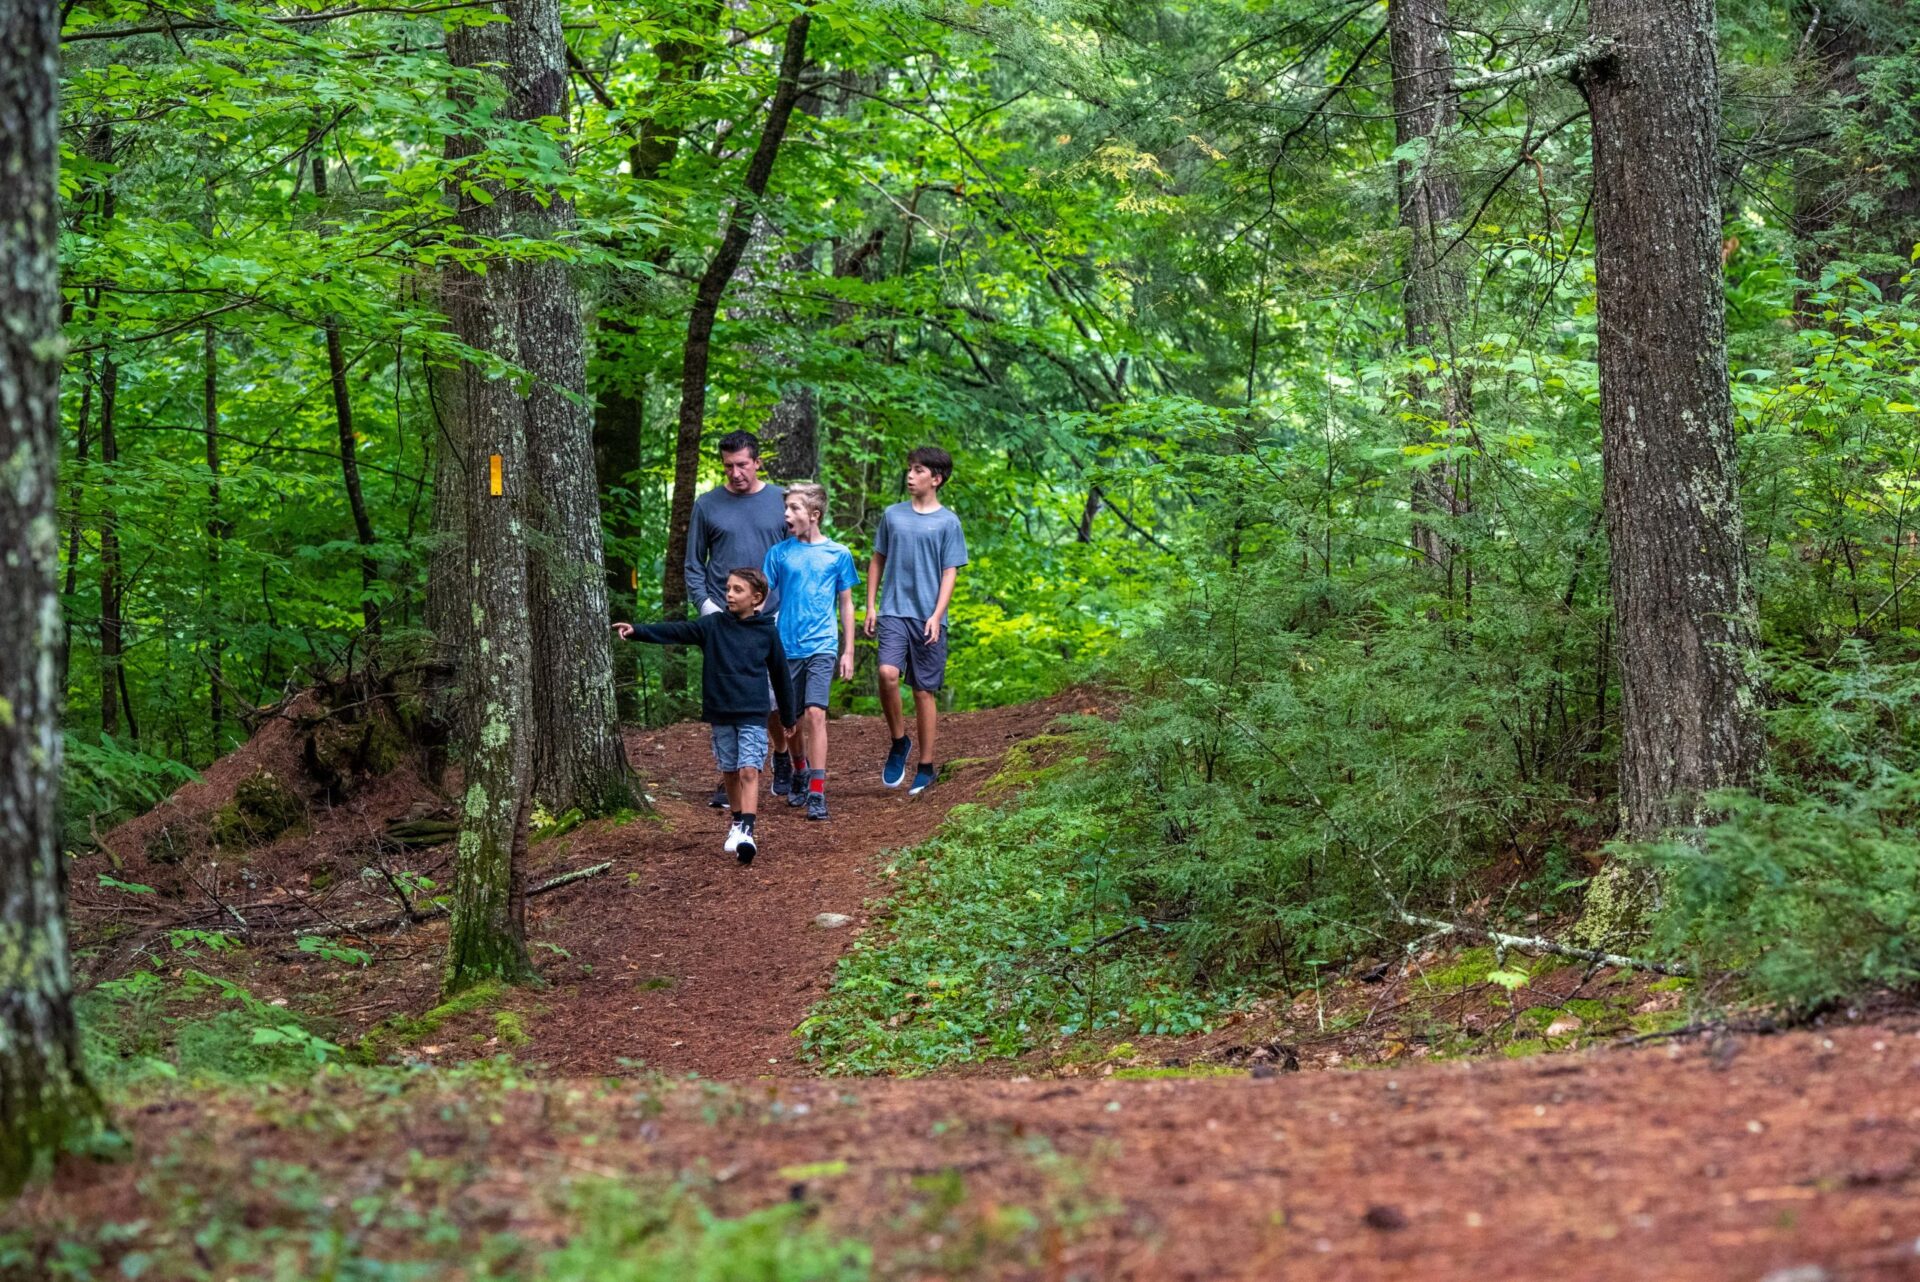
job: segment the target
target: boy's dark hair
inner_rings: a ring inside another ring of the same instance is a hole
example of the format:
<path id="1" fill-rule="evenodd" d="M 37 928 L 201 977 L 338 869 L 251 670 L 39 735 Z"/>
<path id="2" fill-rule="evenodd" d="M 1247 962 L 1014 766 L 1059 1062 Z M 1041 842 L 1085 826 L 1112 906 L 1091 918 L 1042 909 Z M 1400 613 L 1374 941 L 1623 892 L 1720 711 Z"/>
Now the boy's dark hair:
<path id="1" fill-rule="evenodd" d="M 739 577 L 763 601 L 769 593 L 769 583 L 760 569 L 752 567 L 740 567 L 729 571 L 728 577 Z"/>
<path id="2" fill-rule="evenodd" d="M 943 487 L 951 477 L 953 470 L 953 462 L 949 453 L 937 446 L 927 445 L 913 449 L 908 456 L 908 466 L 923 465 L 935 476 L 938 486 Z"/>
<path id="3" fill-rule="evenodd" d="M 746 450 L 756 459 L 760 458 L 760 443 L 758 437 L 750 431 L 738 430 L 723 435 L 718 442 L 718 453 L 723 456 L 729 453 Z"/>

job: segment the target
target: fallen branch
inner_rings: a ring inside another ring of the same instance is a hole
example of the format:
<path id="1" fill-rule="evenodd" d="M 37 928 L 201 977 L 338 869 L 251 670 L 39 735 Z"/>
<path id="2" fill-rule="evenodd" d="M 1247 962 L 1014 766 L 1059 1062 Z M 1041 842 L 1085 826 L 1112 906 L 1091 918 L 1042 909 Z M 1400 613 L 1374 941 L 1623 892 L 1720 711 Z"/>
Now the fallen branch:
<path id="1" fill-rule="evenodd" d="M 361 935 L 384 929 L 429 921 L 450 914 L 450 907 L 437 906 L 431 909 L 362 922 L 326 925 L 295 929 L 294 936 L 329 937 L 344 935 Z M 542 894 L 609 871 L 613 864 L 609 861 L 553 877 L 526 891 L 528 897 Z"/>
<path id="2" fill-rule="evenodd" d="M 1553 954 L 1600 965 L 1647 971 L 1664 975 L 1686 977 L 1691 972 L 1682 965 L 1654 961 L 1564 944 L 1541 937 L 1522 937 L 1460 923 L 1451 923 L 1403 911 L 1398 914 L 1404 923 L 1442 933 L 1459 933 L 1483 938 L 1501 948 Z"/>

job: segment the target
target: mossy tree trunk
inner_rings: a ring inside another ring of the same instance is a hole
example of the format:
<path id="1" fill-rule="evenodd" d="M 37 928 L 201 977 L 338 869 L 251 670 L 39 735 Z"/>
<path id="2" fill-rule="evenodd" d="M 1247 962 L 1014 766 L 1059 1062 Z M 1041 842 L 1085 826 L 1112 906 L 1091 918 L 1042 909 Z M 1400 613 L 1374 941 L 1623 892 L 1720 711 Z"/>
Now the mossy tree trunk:
<path id="1" fill-rule="evenodd" d="M 519 264 L 518 362 L 531 378 L 525 407 L 532 555 L 529 570 L 534 658 L 533 765 L 535 796 L 554 813 L 576 809 L 591 817 L 631 807 L 637 800 L 618 726 L 598 490 L 586 383 L 585 332 L 582 291 L 566 262 L 544 257 Z M 508 0 L 511 114 L 520 121 L 566 118 L 567 57 L 558 0 Z M 571 237 L 576 221 L 571 203 L 547 191 L 544 204 L 531 189 L 518 188 L 507 195 L 507 214 L 522 235 L 558 242 Z"/>
<path id="2" fill-rule="evenodd" d="M 0 1197 L 9 1196 L 67 1139 L 98 1121 L 102 1108 L 82 1075 L 73 1011 L 67 947 L 65 875 L 54 815 L 62 751 L 57 720 L 56 653 L 63 625 L 56 585 L 55 462 L 59 429 L 60 303 L 56 262 L 57 85 L 58 13 L 51 0 L 17 0 L 0 9 L 0 270 L 0 433 L 0 602 L 0 775 Z"/>
<path id="3" fill-rule="evenodd" d="M 527 572 L 526 504 L 529 484 L 523 403 L 511 379 L 493 377 L 470 362 L 454 375 L 460 437 L 468 464 L 460 473 L 464 504 L 464 584 L 468 617 L 459 683 L 465 706 L 460 717 L 465 771 L 444 989 L 451 993 L 492 978 L 521 983 L 532 976 L 524 935 L 524 861 L 531 796 L 532 637 Z M 512 269 L 498 262 L 450 265 L 442 285 L 451 329 L 470 347 L 516 360 L 519 297 Z M 497 241 L 508 232 L 507 209 L 499 183 L 487 182 L 483 199 L 457 180 L 450 185 L 460 228 L 471 244 Z M 510 54 L 506 24 L 449 25 L 446 51 L 454 67 L 470 68 L 505 66 Z M 448 159 L 460 162 L 481 153 L 487 139 L 478 129 L 449 137 Z"/>
<path id="4" fill-rule="evenodd" d="M 1701 821 L 1707 791 L 1748 779 L 1762 758 L 1763 742 L 1751 672 L 1756 625 L 1743 536 L 1725 334 L 1717 157 L 1720 111 L 1713 0 L 1593 0 L 1591 34 L 1615 49 L 1588 77 L 1592 109 L 1605 503 L 1622 683 L 1621 834 L 1645 839 Z M 1616 937 L 1636 925 L 1639 912 L 1626 878 L 1616 867 L 1595 882 L 1582 931 L 1590 938 Z"/>

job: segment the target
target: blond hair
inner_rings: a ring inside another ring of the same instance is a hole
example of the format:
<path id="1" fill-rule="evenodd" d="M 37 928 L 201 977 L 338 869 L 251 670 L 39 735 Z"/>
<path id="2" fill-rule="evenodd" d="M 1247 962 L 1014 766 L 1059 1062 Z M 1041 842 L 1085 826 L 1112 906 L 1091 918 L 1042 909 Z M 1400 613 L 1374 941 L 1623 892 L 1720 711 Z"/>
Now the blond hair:
<path id="1" fill-rule="evenodd" d="M 786 495 L 790 498 L 798 498 L 818 519 L 823 525 L 826 519 L 826 494 L 823 486 L 813 482 L 799 482 L 787 486 Z"/>

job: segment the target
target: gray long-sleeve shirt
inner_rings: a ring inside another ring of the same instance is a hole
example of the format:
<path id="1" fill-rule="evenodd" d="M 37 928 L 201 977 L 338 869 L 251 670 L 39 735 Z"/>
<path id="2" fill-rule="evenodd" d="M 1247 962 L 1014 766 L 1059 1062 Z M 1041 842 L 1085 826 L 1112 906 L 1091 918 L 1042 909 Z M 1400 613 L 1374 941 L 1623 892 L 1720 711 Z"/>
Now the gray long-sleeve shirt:
<path id="1" fill-rule="evenodd" d="M 770 547 L 789 536 L 784 519 L 784 488 L 768 483 L 755 493 L 739 496 L 719 486 L 695 500 L 689 529 L 685 566 L 688 602 L 697 612 L 703 601 L 711 600 L 716 607 L 724 608 L 726 575 L 738 567 L 760 568 Z M 770 595 L 761 612 L 771 614 L 778 610 L 777 595 Z"/>

